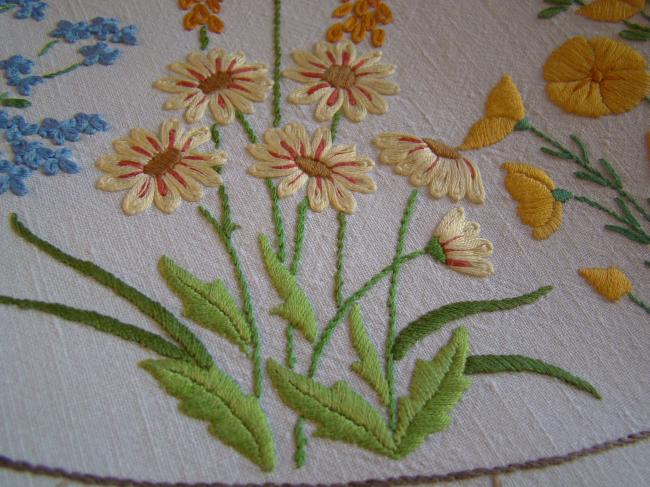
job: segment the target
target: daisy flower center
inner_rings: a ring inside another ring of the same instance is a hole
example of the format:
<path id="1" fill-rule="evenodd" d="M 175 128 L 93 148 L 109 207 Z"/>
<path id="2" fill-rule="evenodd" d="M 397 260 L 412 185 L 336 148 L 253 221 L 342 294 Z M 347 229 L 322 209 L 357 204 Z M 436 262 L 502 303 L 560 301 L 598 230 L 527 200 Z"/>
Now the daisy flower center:
<path id="1" fill-rule="evenodd" d="M 329 177 L 332 172 L 325 164 L 310 157 L 304 156 L 299 156 L 294 159 L 296 163 L 302 171 L 310 176 L 315 177 Z"/>
<path id="2" fill-rule="evenodd" d="M 439 157 L 450 159 L 457 159 L 461 158 L 461 154 L 454 149 L 439 141 L 426 138 L 421 139 L 426 143 L 430 150 Z"/>
<path id="3" fill-rule="evenodd" d="M 352 69 L 348 66 L 332 65 L 326 69 L 321 78 L 336 88 L 342 88 L 344 89 L 349 88 L 355 84 L 356 80 L 356 76 Z"/>
<path id="4" fill-rule="evenodd" d="M 215 73 L 201 81 L 198 86 L 206 95 L 220 90 L 226 87 L 232 83 L 233 79 L 231 73 L 222 71 L 218 71 L 220 72 Z"/>
<path id="5" fill-rule="evenodd" d="M 143 167 L 143 172 L 148 175 L 158 176 L 163 174 L 180 162 L 182 158 L 182 154 L 180 150 L 175 148 L 170 148 L 162 152 L 157 154 Z"/>

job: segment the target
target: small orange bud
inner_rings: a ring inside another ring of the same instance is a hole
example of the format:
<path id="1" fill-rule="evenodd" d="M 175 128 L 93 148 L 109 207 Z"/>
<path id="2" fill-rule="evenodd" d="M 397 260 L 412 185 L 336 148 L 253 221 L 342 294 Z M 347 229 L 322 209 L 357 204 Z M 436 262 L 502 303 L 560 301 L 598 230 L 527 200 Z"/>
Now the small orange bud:
<path id="1" fill-rule="evenodd" d="M 222 32 L 224 28 L 224 24 L 222 20 L 216 15 L 210 15 L 207 20 L 207 25 L 210 31 L 214 32 L 215 33 L 220 33 Z"/>
<path id="2" fill-rule="evenodd" d="M 183 18 L 183 25 L 184 29 L 189 31 L 192 30 L 198 26 L 200 24 L 197 24 L 195 20 L 193 11 L 189 11 Z"/>
<path id="3" fill-rule="evenodd" d="M 335 9 L 332 13 L 332 17 L 341 18 L 346 16 L 352 11 L 353 5 L 349 3 L 346 3 L 341 5 Z"/>
<path id="4" fill-rule="evenodd" d="M 366 31 L 361 21 L 359 21 L 355 27 L 351 34 L 351 40 L 355 43 L 357 44 L 363 41 L 365 37 L 366 33 Z"/>
<path id="5" fill-rule="evenodd" d="M 197 4 L 197 0 L 179 0 L 178 3 L 180 9 L 186 10 L 193 6 L 196 2 Z"/>
<path id="6" fill-rule="evenodd" d="M 344 32 L 342 23 L 336 23 L 329 27 L 326 33 L 326 39 L 330 42 L 337 42 L 341 40 L 343 36 Z"/>
<path id="7" fill-rule="evenodd" d="M 207 5 L 211 10 L 215 14 L 220 12 L 221 6 L 220 4 L 220 0 L 207 0 Z"/>
<path id="8" fill-rule="evenodd" d="M 368 12 L 368 1 L 366 0 L 357 0 L 357 1 L 354 6 L 355 15 L 359 16 L 357 17 L 361 17 L 364 15 Z"/>
<path id="9" fill-rule="evenodd" d="M 374 27 L 376 22 L 375 19 L 374 15 L 369 12 L 364 15 L 362 20 L 364 28 L 365 29 L 369 31 Z"/>
<path id="10" fill-rule="evenodd" d="M 388 5 L 382 2 L 378 6 L 376 10 L 376 17 L 377 21 L 385 25 L 393 22 L 393 15 L 391 10 Z"/>
<path id="11" fill-rule="evenodd" d="M 356 26 L 359 21 L 356 17 L 352 16 L 351 15 L 343 24 L 343 28 L 344 32 L 350 33 L 354 30 Z"/>
<path id="12" fill-rule="evenodd" d="M 383 29 L 379 28 L 374 28 L 371 32 L 371 42 L 372 46 L 378 48 L 383 46 L 385 38 L 385 32 Z"/>

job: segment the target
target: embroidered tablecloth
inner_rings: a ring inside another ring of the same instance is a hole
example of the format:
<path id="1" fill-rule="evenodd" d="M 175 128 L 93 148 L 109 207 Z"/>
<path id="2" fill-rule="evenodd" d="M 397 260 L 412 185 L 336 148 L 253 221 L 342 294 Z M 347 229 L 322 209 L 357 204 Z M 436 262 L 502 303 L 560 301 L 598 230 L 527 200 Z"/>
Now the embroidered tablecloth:
<path id="1" fill-rule="evenodd" d="M 650 254 L 650 122 L 649 25 L 645 0 L 537 1 L 327 0 L 0 0 L 0 331 L 0 485 L 14 485 L 197 483 L 411 484 L 443 480 L 464 485 L 642 485 L 648 482 L 650 407 Z"/>

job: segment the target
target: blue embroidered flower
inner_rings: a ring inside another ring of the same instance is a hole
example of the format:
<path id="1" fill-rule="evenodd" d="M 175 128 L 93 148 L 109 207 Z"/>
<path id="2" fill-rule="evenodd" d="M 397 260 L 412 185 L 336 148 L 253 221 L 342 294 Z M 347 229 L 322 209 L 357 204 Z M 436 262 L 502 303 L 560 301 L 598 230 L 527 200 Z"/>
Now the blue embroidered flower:
<path id="1" fill-rule="evenodd" d="M 107 40 L 111 34 L 116 34 L 119 30 L 119 25 L 120 21 L 116 18 L 110 18 L 96 17 L 91 20 L 90 25 L 89 31 L 93 35 L 95 39 L 102 41 Z"/>
<path id="2" fill-rule="evenodd" d="M 0 195 L 9 190 L 17 196 L 24 196 L 28 191 L 27 187 L 24 181 L 31 174 L 31 170 L 26 167 L 16 165 L 6 160 L 0 160 Z"/>
<path id="3" fill-rule="evenodd" d="M 73 155 L 70 149 L 64 147 L 55 151 L 50 151 L 51 155 L 44 160 L 41 169 L 43 173 L 50 176 L 58 173 L 59 169 L 63 172 L 70 174 L 78 173 L 80 169 L 78 165 L 72 160 Z"/>
<path id="4" fill-rule="evenodd" d="M 74 119 L 61 122 L 52 118 L 46 118 L 42 120 L 37 134 L 44 138 L 52 140 L 52 143 L 56 145 L 62 145 L 66 140 L 74 142 L 80 140 L 80 132 Z"/>
<path id="5" fill-rule="evenodd" d="M 139 29 L 134 25 L 130 25 L 126 27 L 113 34 L 110 40 L 114 43 L 120 43 L 128 45 L 137 45 L 138 41 L 136 35 Z"/>
<path id="6" fill-rule="evenodd" d="M 29 169 L 36 170 L 42 167 L 46 159 L 51 158 L 54 154 L 53 150 L 43 146 L 40 142 L 32 141 L 28 141 L 24 139 L 17 139 L 11 142 L 11 147 L 14 154 L 14 161 L 16 165 L 20 165 L 28 167 Z"/>
<path id="7" fill-rule="evenodd" d="M 40 21 L 45 18 L 45 10 L 49 7 L 46 2 L 39 0 L 11 0 L 6 3 L 14 3 L 19 6 L 13 16 L 18 19 L 23 19 L 32 18 L 33 20 Z"/>
<path id="8" fill-rule="evenodd" d="M 93 114 L 77 113 L 74 117 L 74 121 L 77 129 L 82 133 L 89 135 L 92 135 L 98 132 L 106 131 L 110 129 L 110 125 L 98 114 Z"/>
<path id="9" fill-rule="evenodd" d="M 87 39 L 91 37 L 91 32 L 89 24 L 83 21 L 75 23 L 65 20 L 63 20 L 58 22 L 54 31 L 50 32 L 49 36 L 56 38 L 60 38 L 64 40 L 68 43 L 74 43 L 82 39 Z"/>
<path id="10" fill-rule="evenodd" d="M 85 46 L 79 49 L 79 51 L 84 57 L 83 65 L 87 66 L 91 66 L 98 63 L 102 65 L 111 65 L 120 57 L 121 53 L 118 49 L 113 49 L 109 48 L 107 43 L 103 42 L 100 42 L 93 45 Z"/>
<path id="11" fill-rule="evenodd" d="M 32 93 L 32 87 L 43 83 L 44 81 L 43 77 L 39 76 L 30 76 L 23 78 L 15 85 L 17 92 L 24 96 L 30 96 Z"/>
<path id="12" fill-rule="evenodd" d="M 4 70 L 4 75 L 10 85 L 15 86 L 20 81 L 21 75 L 30 75 L 35 62 L 20 55 L 14 55 L 7 59 L 0 61 L 0 70 Z"/>
<path id="13" fill-rule="evenodd" d="M 38 130 L 38 125 L 29 123 L 21 116 L 15 116 L 9 119 L 5 112 L 0 112 L 0 128 L 4 128 L 5 132 L 4 137 L 8 142 L 12 142 L 16 140 L 21 139 L 24 137 L 36 134 Z"/>

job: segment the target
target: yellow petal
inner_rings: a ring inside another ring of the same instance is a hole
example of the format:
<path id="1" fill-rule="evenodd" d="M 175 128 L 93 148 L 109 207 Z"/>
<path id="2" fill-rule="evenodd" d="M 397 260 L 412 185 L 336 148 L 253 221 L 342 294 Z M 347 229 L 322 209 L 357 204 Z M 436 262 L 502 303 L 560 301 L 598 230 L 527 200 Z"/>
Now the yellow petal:
<path id="1" fill-rule="evenodd" d="M 497 117 L 491 118 L 483 118 L 476 122 L 469 130 L 463 142 L 458 148 L 462 150 L 477 149 L 492 145 L 500 141 L 513 132 L 516 121 L 509 118 Z"/>
<path id="2" fill-rule="evenodd" d="M 612 22 L 618 22 L 627 19 L 636 14 L 642 11 L 645 5 L 645 0 L 595 0 L 589 4 L 578 9 L 577 13 L 593 20 Z"/>
<path id="3" fill-rule="evenodd" d="M 600 295 L 611 301 L 616 301 L 633 290 L 632 284 L 625 274 L 620 269 L 613 267 L 608 268 L 585 268 L 579 269 L 579 273 L 593 288 Z"/>
<path id="4" fill-rule="evenodd" d="M 525 111 L 523 101 L 518 89 L 509 75 L 504 75 L 497 85 L 490 92 L 486 101 L 485 112 L 485 117 L 499 117 L 510 118 L 516 122 L 525 117 Z"/>

